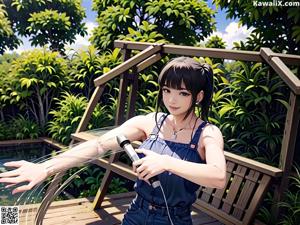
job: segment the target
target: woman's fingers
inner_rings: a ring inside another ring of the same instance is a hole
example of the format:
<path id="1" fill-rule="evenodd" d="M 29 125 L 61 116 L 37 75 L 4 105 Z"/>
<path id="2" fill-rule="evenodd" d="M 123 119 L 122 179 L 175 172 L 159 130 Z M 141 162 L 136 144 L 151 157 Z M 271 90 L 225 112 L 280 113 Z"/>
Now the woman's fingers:
<path id="1" fill-rule="evenodd" d="M 8 184 L 10 185 L 6 185 L 5 188 L 9 188 L 16 185 L 17 184 Z"/>
<path id="2" fill-rule="evenodd" d="M 0 178 L 10 177 L 17 176 L 19 175 L 19 171 L 17 170 L 11 170 L 13 171 L 9 171 L 1 173 L 0 174 Z"/>
<path id="3" fill-rule="evenodd" d="M 21 160 L 19 161 L 12 161 L 4 163 L 3 165 L 7 167 L 20 167 L 28 162 L 24 161 L 26 160 Z"/>
<path id="4" fill-rule="evenodd" d="M 136 167 L 137 169 L 145 160 L 145 158 L 144 158 L 137 160 L 132 163 L 132 165 Z"/>
<path id="5" fill-rule="evenodd" d="M 14 194 L 26 191 L 31 190 L 34 185 L 31 183 L 29 183 L 29 184 L 18 187 L 13 190 L 12 192 L 13 196 Z"/>
<path id="6" fill-rule="evenodd" d="M 4 178 L 0 178 L 0 183 L 5 183 L 16 184 L 18 183 L 28 181 L 20 177 L 6 177 Z"/>

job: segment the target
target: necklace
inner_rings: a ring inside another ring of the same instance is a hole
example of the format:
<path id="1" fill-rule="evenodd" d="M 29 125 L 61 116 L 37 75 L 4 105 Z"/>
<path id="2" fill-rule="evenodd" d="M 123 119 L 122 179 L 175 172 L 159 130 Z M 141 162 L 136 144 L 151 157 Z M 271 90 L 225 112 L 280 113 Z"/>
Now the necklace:
<path id="1" fill-rule="evenodd" d="M 176 140 L 177 138 L 177 133 L 178 133 L 183 130 L 187 128 L 182 128 L 177 131 L 175 130 L 174 129 L 171 137 L 171 139 Z"/>
<path id="2" fill-rule="evenodd" d="M 191 128 L 190 126 L 189 126 L 191 121 L 190 121 L 187 126 L 179 129 L 180 130 L 175 130 L 175 128 L 173 128 L 173 132 L 171 136 L 172 141 L 173 140 L 176 140 L 177 138 L 177 134 L 182 131 L 186 129 Z M 198 118 L 195 120 L 195 122 L 193 127 L 193 131 L 194 130 L 196 122 L 197 122 Z"/>

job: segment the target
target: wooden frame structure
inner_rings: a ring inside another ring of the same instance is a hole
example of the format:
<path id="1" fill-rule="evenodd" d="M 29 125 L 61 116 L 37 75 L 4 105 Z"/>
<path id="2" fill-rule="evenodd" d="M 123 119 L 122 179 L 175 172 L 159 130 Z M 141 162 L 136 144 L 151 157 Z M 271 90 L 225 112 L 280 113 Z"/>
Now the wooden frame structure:
<path id="1" fill-rule="evenodd" d="M 166 45 L 151 43 L 146 43 L 123 41 L 115 41 L 115 47 L 122 49 L 124 62 L 107 73 L 98 78 L 94 81 L 96 88 L 92 96 L 82 119 L 76 131 L 72 136 L 74 141 L 84 141 L 94 137 L 90 134 L 85 132 L 93 111 L 99 101 L 104 89 L 106 83 L 115 77 L 120 76 L 120 83 L 118 101 L 118 105 L 115 125 L 117 126 L 133 116 L 135 111 L 134 107 L 137 95 L 138 83 L 138 73 L 157 62 L 161 59 L 164 54 L 171 54 L 193 56 L 201 56 L 225 59 L 260 62 L 264 62 L 271 66 L 273 69 L 290 88 L 290 94 L 289 107 L 287 112 L 280 157 L 280 161 L 279 168 L 272 167 L 225 151 L 227 163 L 227 184 L 225 188 L 219 190 L 202 187 L 199 191 L 199 197 L 194 205 L 205 212 L 226 224 L 248 224 L 252 223 L 257 208 L 267 190 L 268 186 L 272 179 L 276 178 L 276 182 L 275 200 L 279 201 L 288 184 L 288 179 L 294 154 L 297 132 L 299 124 L 300 110 L 300 80 L 290 70 L 286 65 L 300 65 L 300 56 L 275 53 L 268 48 L 261 48 L 260 52 L 242 51 L 219 49 L 203 48 L 186 46 Z M 94 209 L 99 208 L 106 194 L 114 172 L 130 180 L 134 180 L 136 176 L 132 171 L 130 167 L 118 161 L 120 154 L 116 154 L 107 159 L 97 159 L 94 163 L 106 169 L 106 172 L 94 201 Z M 58 173 L 49 188 L 49 190 L 41 205 L 36 217 L 36 224 L 41 224 L 44 216 L 53 199 L 57 196 L 56 189 L 64 173 Z M 140 52 L 130 58 L 132 50 L 139 50 Z M 126 98 L 128 102 L 127 112 L 125 112 Z M 126 90 L 130 88 L 130 93 L 126 97 Z M 102 130 L 104 133 L 111 128 Z M 132 73 L 128 74 L 130 68 Z M 277 208 L 274 208 L 274 214 Z"/>

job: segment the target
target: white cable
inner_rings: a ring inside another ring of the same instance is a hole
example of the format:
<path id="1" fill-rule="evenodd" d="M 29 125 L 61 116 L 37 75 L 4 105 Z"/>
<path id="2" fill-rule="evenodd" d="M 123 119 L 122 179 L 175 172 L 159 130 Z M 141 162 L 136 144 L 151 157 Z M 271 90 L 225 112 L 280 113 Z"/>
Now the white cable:
<path id="1" fill-rule="evenodd" d="M 164 199 L 167 210 L 168 215 L 171 225 L 174 225 L 171 218 L 168 206 L 164 191 L 161 184 L 159 186 L 162 192 Z"/>

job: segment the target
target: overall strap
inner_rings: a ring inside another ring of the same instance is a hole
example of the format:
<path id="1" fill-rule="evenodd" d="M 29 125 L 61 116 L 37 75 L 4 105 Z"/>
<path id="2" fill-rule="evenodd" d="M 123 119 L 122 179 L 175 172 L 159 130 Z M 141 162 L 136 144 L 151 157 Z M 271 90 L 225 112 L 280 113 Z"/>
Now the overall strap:
<path id="1" fill-rule="evenodd" d="M 168 114 L 164 113 L 159 119 L 157 123 L 154 127 L 150 135 L 151 136 L 155 136 L 153 135 L 157 136 L 165 119 L 167 118 Z"/>
<path id="2" fill-rule="evenodd" d="M 196 131 L 197 132 L 195 132 L 190 144 L 191 147 L 196 149 L 198 148 L 198 144 L 200 137 L 201 134 L 203 129 L 208 123 L 209 122 L 203 121 L 198 127 Z"/>

